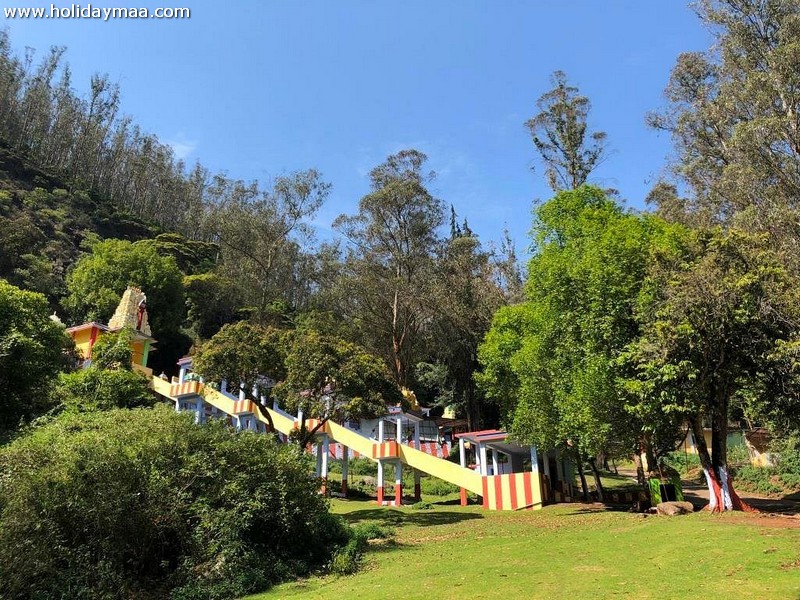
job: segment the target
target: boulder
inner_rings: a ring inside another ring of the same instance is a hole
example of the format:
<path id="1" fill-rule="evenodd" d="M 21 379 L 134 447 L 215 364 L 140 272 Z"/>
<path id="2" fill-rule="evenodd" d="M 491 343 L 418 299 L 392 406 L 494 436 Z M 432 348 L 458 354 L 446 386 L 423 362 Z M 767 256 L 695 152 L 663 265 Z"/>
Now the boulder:
<path id="1" fill-rule="evenodd" d="M 672 501 L 668 502 L 663 502 L 658 504 L 656 508 L 658 515 L 673 516 L 691 513 L 694 509 L 692 503 L 685 501 Z"/>

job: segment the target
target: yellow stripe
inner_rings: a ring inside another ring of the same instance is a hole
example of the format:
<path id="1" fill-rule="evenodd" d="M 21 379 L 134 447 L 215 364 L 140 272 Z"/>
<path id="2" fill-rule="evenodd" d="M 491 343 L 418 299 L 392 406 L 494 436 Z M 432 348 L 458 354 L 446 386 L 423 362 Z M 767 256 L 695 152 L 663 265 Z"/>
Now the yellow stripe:
<path id="1" fill-rule="evenodd" d="M 511 503 L 510 482 L 510 478 L 515 476 L 513 475 L 501 475 L 501 485 L 502 505 L 504 510 L 510 510 L 512 506 Z"/>

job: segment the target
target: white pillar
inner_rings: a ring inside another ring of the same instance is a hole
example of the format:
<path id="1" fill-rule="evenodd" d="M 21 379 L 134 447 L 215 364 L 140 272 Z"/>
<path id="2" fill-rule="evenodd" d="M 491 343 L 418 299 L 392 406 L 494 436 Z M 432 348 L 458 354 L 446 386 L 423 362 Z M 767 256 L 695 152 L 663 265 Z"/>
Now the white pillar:
<path id="1" fill-rule="evenodd" d="M 303 420 L 303 413 L 302 409 L 299 409 L 297 413 L 297 420 L 298 424 L 301 424 Z"/>
<path id="2" fill-rule="evenodd" d="M 402 417 L 398 416 L 396 420 L 396 439 L 397 443 L 401 443 L 402 441 Z"/>
<path id="3" fill-rule="evenodd" d="M 327 434 L 323 434 L 322 443 L 321 475 L 323 482 L 322 487 L 323 493 L 327 493 L 328 464 L 329 460 L 329 453 L 330 447 L 329 442 L 329 438 Z"/>
<path id="4" fill-rule="evenodd" d="M 499 469 L 498 456 L 498 452 L 495 448 L 491 450 L 492 458 L 492 463 L 493 475 L 498 475 L 500 474 Z"/>
<path id="5" fill-rule="evenodd" d="M 488 468 L 487 453 L 486 446 L 482 443 L 479 444 L 480 464 L 480 473 L 485 476 L 488 475 Z"/>
<path id="6" fill-rule="evenodd" d="M 244 390 L 243 388 L 243 384 L 240 384 L 238 397 L 240 401 L 242 401 L 246 399 L 246 395 Z"/>
<path id="7" fill-rule="evenodd" d="M 202 398 L 198 398 L 196 401 L 196 406 L 195 423 L 200 424 L 204 423 L 205 421 L 204 406 L 204 402 Z"/>
<path id="8" fill-rule="evenodd" d="M 403 465 L 402 460 L 398 458 L 396 461 L 395 472 L 395 506 L 400 507 L 402 504 L 402 494 L 403 496 L 402 487 L 402 471 Z M 399 424 L 399 418 L 398 421 Z"/>
<path id="9" fill-rule="evenodd" d="M 384 476 L 383 462 L 379 458 L 378 462 L 377 479 L 377 501 L 379 505 L 382 505 L 384 496 L 383 492 Z"/>
<path id="10" fill-rule="evenodd" d="M 539 470 L 538 463 L 538 455 L 536 447 L 532 445 L 530 448 L 531 464 L 531 472 L 537 474 L 538 474 Z"/>
<path id="11" fill-rule="evenodd" d="M 545 453 L 543 456 L 544 474 L 546 476 L 550 479 L 551 477 L 549 463 L 549 453 Z"/>
<path id="12" fill-rule="evenodd" d="M 414 445 L 417 450 L 421 449 L 420 436 L 420 422 L 416 422 L 414 425 Z"/>
<path id="13" fill-rule="evenodd" d="M 220 383 L 220 391 L 223 392 L 227 392 L 228 390 L 228 383 L 226 379 L 223 379 Z"/>
<path id="14" fill-rule="evenodd" d="M 380 419 L 378 425 L 378 440 L 381 444 L 384 440 L 384 423 L 383 419 Z"/>
<path id="15" fill-rule="evenodd" d="M 459 438 L 459 444 L 460 464 L 462 468 L 466 468 L 467 464 L 466 462 L 465 441 L 463 438 Z"/>
<path id="16" fill-rule="evenodd" d="M 185 376 L 186 378 L 187 371 L 186 367 L 181 367 L 179 371 L 179 377 L 178 382 L 182 384 L 185 380 Z"/>

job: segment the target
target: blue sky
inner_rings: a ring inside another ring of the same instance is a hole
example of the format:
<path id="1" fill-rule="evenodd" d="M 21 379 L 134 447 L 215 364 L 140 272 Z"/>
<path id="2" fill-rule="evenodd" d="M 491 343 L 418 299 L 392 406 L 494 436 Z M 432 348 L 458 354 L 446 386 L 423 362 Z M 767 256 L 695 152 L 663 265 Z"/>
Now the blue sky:
<path id="1" fill-rule="evenodd" d="M 680 0 L 624 1 L 572 0 L 568 2 L 434 0 L 422 1 L 239 0 L 226 3 L 194 0 L 141 0 L 137 3 L 97 0 L 95 6 L 189 6 L 192 19 L 175 21 L 5 20 L 15 48 L 31 46 L 42 52 L 52 45 L 66 45 L 76 87 L 83 91 L 92 72 L 104 72 L 121 85 L 124 109 L 142 128 L 169 142 L 190 162 L 198 159 L 208 167 L 242 179 L 265 178 L 315 166 L 333 185 L 332 195 L 316 220 L 320 237 L 329 237 L 329 225 L 339 213 L 356 211 L 358 199 L 368 191 L 367 172 L 389 154 L 410 146 L 425 152 L 438 176 L 433 188 L 436 195 L 454 206 L 485 242 L 499 239 L 506 225 L 521 250 L 527 247 L 531 202 L 550 195 L 523 122 L 535 113 L 535 100 L 549 88 L 549 73 L 561 68 L 592 102 L 591 126 L 607 131 L 612 154 L 594 176 L 598 184 L 619 189 L 628 206 L 640 207 L 654 180 L 663 172 L 671 141 L 644 126 L 645 113 L 663 104 L 662 91 L 678 53 L 708 48 L 711 39 L 689 8 Z M 5 6 L 50 5 L 50 0 L 3 0 Z"/>

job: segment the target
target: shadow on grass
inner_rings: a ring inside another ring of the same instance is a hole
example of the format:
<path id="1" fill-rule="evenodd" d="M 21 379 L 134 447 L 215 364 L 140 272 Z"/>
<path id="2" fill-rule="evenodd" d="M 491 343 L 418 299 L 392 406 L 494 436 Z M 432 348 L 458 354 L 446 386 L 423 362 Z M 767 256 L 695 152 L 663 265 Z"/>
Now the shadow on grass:
<path id="1" fill-rule="evenodd" d="M 364 521 L 375 521 L 385 525 L 411 525 L 423 527 L 458 523 L 466 520 L 483 519 L 482 515 L 474 513 L 447 511 L 407 511 L 383 507 L 377 507 L 373 509 L 358 510 L 340 515 L 348 522 L 352 524 Z"/>

